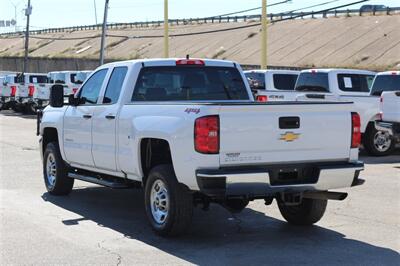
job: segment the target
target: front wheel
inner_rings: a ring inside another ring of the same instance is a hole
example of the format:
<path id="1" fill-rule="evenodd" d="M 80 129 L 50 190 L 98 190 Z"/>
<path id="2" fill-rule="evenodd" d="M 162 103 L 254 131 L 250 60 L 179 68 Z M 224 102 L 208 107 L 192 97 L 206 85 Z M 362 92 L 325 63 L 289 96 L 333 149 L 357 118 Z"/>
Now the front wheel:
<path id="1" fill-rule="evenodd" d="M 191 223 L 193 210 L 193 200 L 192 195 L 188 189 L 177 181 L 172 165 L 161 165 L 154 167 L 150 172 L 145 187 L 145 208 L 148 219 L 153 230 L 158 234 L 164 236 L 174 236 L 182 234 L 187 230 Z"/>
<path id="2" fill-rule="evenodd" d="M 380 131 L 377 130 L 373 124 L 369 124 L 364 135 L 364 137 L 363 141 L 364 147 L 368 153 L 369 154 L 375 156 L 384 156 L 388 155 L 394 150 L 395 146 L 395 144 L 392 138 L 388 133 Z"/>
<path id="3" fill-rule="evenodd" d="M 281 213 L 285 220 L 291 224 L 296 225 L 311 225 L 319 221 L 323 216 L 325 212 L 327 204 L 327 200 L 317 199 L 306 199 L 306 198 L 302 200 L 301 204 L 292 206 L 285 205 L 284 203 L 278 203 L 278 206 Z"/>
<path id="4" fill-rule="evenodd" d="M 43 172 L 45 184 L 47 190 L 50 194 L 57 195 L 66 195 L 70 193 L 73 187 L 74 179 L 68 177 L 68 168 L 62 158 L 59 150 L 58 143 L 54 142 L 50 142 L 46 147 L 43 158 Z"/>

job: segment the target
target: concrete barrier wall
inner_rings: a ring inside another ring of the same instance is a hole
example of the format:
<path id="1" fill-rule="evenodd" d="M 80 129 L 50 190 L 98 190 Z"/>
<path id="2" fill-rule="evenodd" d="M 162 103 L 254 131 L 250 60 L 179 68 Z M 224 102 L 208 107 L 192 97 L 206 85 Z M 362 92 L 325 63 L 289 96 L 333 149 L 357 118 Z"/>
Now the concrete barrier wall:
<path id="1" fill-rule="evenodd" d="M 29 58 L 28 72 L 46 73 L 51 71 L 72 70 L 93 70 L 99 66 L 98 60 L 90 59 L 68 58 Z M 22 72 L 23 68 L 23 63 L 24 59 L 21 57 L 0 57 L 0 71 L 9 71 Z"/>

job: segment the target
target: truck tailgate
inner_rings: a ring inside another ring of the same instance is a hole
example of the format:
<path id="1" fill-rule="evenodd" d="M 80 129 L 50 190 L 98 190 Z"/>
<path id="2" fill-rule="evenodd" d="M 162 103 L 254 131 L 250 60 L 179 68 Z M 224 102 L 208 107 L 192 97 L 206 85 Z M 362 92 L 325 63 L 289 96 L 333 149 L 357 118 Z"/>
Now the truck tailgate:
<path id="1" fill-rule="evenodd" d="M 347 161 L 350 155 L 351 137 L 351 103 L 319 103 L 311 102 L 307 103 L 293 102 L 291 103 L 274 103 L 255 105 L 221 106 L 220 111 L 220 165 L 228 165 L 268 164 L 275 163 L 317 161 Z"/>
<path id="2" fill-rule="evenodd" d="M 51 84 L 36 84 L 35 87 L 33 98 L 38 99 L 44 100 L 48 100 L 50 95 L 50 88 Z"/>

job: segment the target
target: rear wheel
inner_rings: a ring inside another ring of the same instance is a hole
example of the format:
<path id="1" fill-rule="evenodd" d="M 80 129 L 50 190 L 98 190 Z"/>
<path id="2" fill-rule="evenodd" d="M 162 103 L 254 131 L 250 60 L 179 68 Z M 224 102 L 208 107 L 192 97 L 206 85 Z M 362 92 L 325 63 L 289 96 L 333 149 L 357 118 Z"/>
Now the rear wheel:
<path id="1" fill-rule="evenodd" d="M 373 124 L 369 124 L 364 135 L 363 143 L 364 147 L 368 153 L 369 154 L 375 156 L 383 156 L 388 155 L 394 150 L 395 146 L 395 144 L 393 140 L 389 134 L 381 131 L 378 131 Z"/>
<path id="2" fill-rule="evenodd" d="M 285 220 L 291 224 L 296 225 L 311 225 L 319 221 L 323 216 L 325 212 L 327 204 L 327 200 L 317 199 L 303 199 L 301 204 L 292 206 L 285 205 L 284 203 L 278 203 L 278 206 L 281 213 Z"/>
<path id="3" fill-rule="evenodd" d="M 174 236 L 179 235 L 185 232 L 191 224 L 193 209 L 193 199 L 192 195 L 188 189 L 177 181 L 172 165 L 161 165 L 154 167 L 150 172 L 145 187 L 145 208 L 148 219 L 153 230 L 158 234 L 164 236 Z"/>
<path id="4" fill-rule="evenodd" d="M 68 168 L 62 158 L 59 150 L 58 143 L 54 142 L 50 142 L 46 147 L 43 158 L 43 171 L 44 179 L 47 191 L 51 194 L 56 195 L 66 195 L 70 193 L 73 187 L 74 179 L 68 177 Z"/>

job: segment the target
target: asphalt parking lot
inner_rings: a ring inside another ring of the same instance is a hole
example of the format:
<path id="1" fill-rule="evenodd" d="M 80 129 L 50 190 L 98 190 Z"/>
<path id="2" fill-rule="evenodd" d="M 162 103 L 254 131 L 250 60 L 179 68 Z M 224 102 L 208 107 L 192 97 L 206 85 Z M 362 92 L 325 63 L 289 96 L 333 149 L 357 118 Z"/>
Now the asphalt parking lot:
<path id="1" fill-rule="evenodd" d="M 74 190 L 68 197 L 54 197 L 45 192 L 41 170 L 41 163 L 35 131 L 36 121 L 34 116 L 23 116 L 7 111 L 1 111 L 0 119 L 0 265 L 49 265 L 60 264 L 83 265 L 139 265 L 143 264 L 160 265 L 194 264 L 213 265 L 273 264 L 352 265 L 400 265 L 400 149 L 394 155 L 382 158 L 360 157 L 366 164 L 366 169 L 361 175 L 367 181 L 363 186 L 347 189 L 349 196 L 344 202 L 329 201 L 326 215 L 317 225 L 306 228 L 289 226 L 280 215 L 275 203 L 266 207 L 262 201 L 254 201 L 240 214 L 234 215 L 221 207 L 213 205 L 208 213 L 196 208 L 191 231 L 186 236 L 175 239 L 165 239 L 154 235 L 147 223 L 143 205 L 143 195 L 141 190 L 114 190 L 76 181 Z"/>

